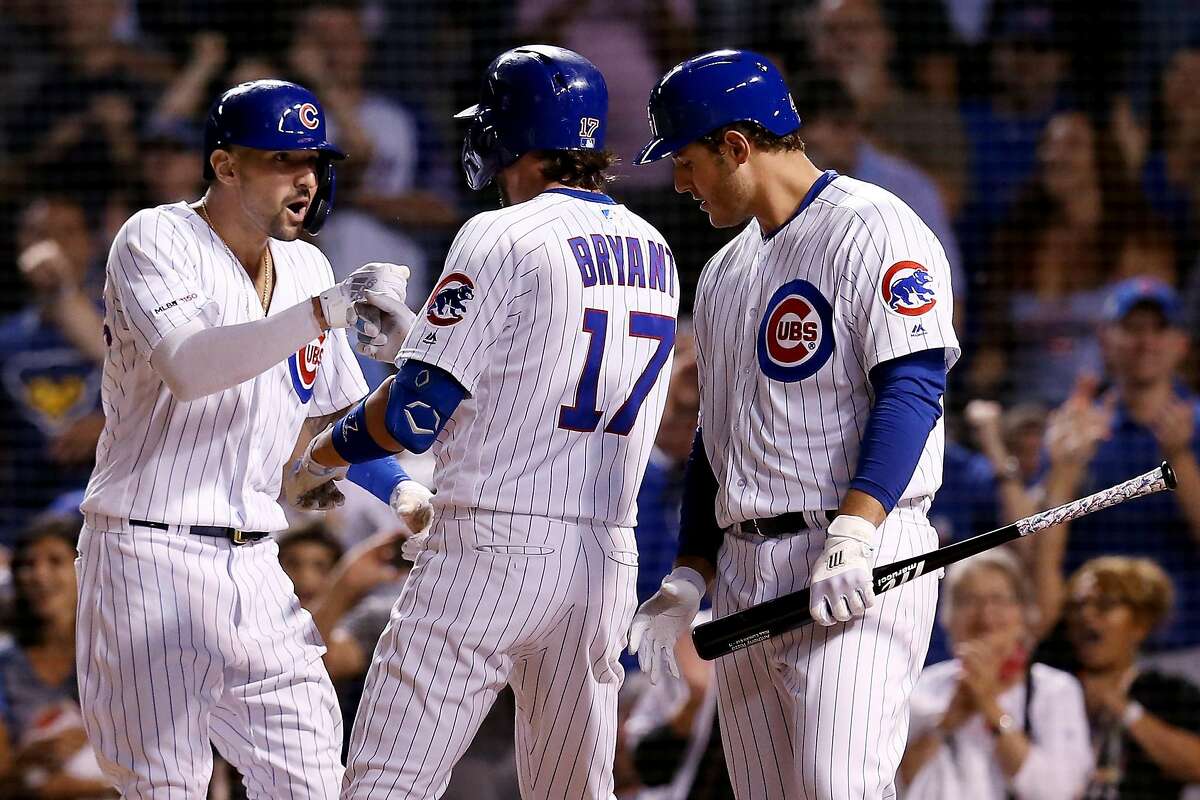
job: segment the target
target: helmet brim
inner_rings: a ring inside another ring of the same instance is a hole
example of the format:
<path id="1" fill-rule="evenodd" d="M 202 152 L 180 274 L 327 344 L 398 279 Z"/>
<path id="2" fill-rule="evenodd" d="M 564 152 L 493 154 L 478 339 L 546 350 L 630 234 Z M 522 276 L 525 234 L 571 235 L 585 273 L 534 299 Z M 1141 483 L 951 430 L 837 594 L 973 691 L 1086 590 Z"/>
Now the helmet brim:
<path id="1" fill-rule="evenodd" d="M 658 161 L 672 155 L 686 143 L 682 145 L 672 142 L 660 137 L 654 139 L 646 145 L 634 160 L 634 165 L 644 165 Z"/>

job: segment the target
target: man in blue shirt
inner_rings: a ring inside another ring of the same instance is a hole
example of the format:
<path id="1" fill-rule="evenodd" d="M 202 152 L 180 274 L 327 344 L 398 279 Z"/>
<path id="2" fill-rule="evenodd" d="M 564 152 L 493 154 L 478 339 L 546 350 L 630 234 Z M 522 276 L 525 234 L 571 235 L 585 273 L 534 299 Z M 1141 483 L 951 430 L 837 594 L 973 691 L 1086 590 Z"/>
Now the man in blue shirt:
<path id="1" fill-rule="evenodd" d="M 1068 574 L 1087 560 L 1101 554 L 1121 554 L 1151 557 L 1167 570 L 1177 587 L 1176 613 L 1151 644 L 1164 651 L 1200 648 L 1200 502 L 1200 440 L 1197 436 L 1200 401 L 1180 380 L 1177 373 L 1186 354 L 1189 336 L 1182 324 L 1181 304 L 1175 290 L 1155 280 L 1135 277 L 1116 286 L 1106 305 L 1101 340 L 1110 386 L 1097 402 L 1112 409 L 1108 436 L 1099 442 L 1083 476 L 1080 497 L 1149 470 L 1164 459 L 1170 462 L 1178 478 L 1178 491 L 1157 494 L 1089 515 L 1071 525 L 1063 567 Z"/>

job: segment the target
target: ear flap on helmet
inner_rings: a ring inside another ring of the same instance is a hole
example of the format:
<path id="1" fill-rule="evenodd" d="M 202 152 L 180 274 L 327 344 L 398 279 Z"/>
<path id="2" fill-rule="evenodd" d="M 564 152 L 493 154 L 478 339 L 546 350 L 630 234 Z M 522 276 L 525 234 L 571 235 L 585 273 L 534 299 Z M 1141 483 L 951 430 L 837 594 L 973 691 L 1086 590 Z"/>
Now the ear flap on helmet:
<path id="1" fill-rule="evenodd" d="M 478 190 L 487 185 L 504 165 L 502 147 L 498 131 L 490 122 L 491 112 L 482 109 L 470 122 L 464 137 L 461 158 L 461 162 L 468 185 L 473 190 Z"/>
<path id="2" fill-rule="evenodd" d="M 310 234 L 317 235 L 332 210 L 334 200 L 336 171 L 332 159 L 327 156 L 323 156 L 318 160 L 317 169 L 318 185 L 302 224 L 303 229 Z"/>

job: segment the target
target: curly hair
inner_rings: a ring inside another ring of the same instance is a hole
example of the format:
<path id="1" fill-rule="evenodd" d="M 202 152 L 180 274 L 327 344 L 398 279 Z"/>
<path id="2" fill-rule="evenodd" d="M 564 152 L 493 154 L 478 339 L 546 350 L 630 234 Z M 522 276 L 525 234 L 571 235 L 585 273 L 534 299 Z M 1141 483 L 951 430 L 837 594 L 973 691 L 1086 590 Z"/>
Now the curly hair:
<path id="1" fill-rule="evenodd" d="M 1135 618 L 1151 631 L 1157 629 L 1167 618 L 1174 600 L 1174 589 L 1171 579 L 1160 566 L 1150 559 L 1119 556 L 1104 556 L 1088 560 L 1072 574 L 1067 585 L 1067 596 L 1071 597 L 1080 592 L 1085 582 L 1093 580 L 1098 593 L 1112 598 L 1130 608 Z"/>
<path id="2" fill-rule="evenodd" d="M 549 150 L 540 152 L 542 176 L 547 180 L 559 182 L 567 186 L 593 191 L 605 191 L 608 185 L 614 179 L 607 172 L 618 160 L 614 154 L 606 150 Z"/>

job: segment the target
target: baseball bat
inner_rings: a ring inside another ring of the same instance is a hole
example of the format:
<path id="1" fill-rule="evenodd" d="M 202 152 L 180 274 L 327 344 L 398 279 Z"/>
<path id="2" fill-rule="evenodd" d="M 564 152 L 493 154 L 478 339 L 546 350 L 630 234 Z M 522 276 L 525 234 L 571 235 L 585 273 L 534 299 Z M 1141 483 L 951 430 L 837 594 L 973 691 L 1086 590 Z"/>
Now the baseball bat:
<path id="1" fill-rule="evenodd" d="M 1027 517 L 995 530 L 912 557 L 873 568 L 873 588 L 877 595 L 894 589 L 923 575 L 997 546 L 1130 500 L 1176 487 L 1176 478 L 1169 464 L 1164 461 L 1158 468 L 1091 495 Z M 692 632 L 693 641 L 700 658 L 711 660 L 795 629 L 812 621 L 809 609 L 809 591 L 807 587 L 698 626 Z"/>

